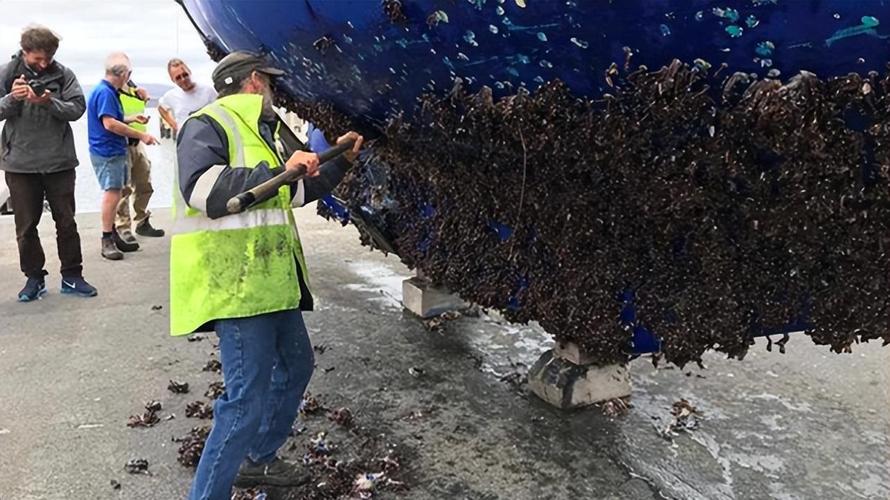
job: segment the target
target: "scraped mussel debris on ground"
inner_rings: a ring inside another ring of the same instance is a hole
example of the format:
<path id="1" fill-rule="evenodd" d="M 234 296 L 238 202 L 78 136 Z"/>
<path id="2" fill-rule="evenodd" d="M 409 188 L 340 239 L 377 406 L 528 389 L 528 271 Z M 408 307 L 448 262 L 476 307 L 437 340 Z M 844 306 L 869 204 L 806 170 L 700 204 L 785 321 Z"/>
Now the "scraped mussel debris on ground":
<path id="1" fill-rule="evenodd" d="M 236 488 L 232 495 L 231 500 L 267 500 L 268 494 L 263 490 L 259 488 L 241 489 Z"/>
<path id="2" fill-rule="evenodd" d="M 626 415 L 633 406 L 630 402 L 630 397 L 618 397 L 620 398 L 615 398 L 605 401 L 600 404 L 602 414 L 611 418 L 620 417 Z"/>
<path id="3" fill-rule="evenodd" d="M 194 401 L 186 405 L 185 414 L 187 418 L 209 419 L 213 418 L 213 406 L 203 401 Z"/>
<path id="4" fill-rule="evenodd" d="M 357 424 L 356 418 L 350 409 L 342 406 L 330 411 L 320 402 L 318 397 L 307 393 L 302 406 L 300 421 L 296 425 L 306 425 L 314 430 L 309 434 L 306 427 L 292 434 L 293 440 L 281 450 L 282 457 L 303 464 L 310 472 L 312 479 L 305 485 L 293 488 L 266 488 L 236 490 L 234 498 L 253 499 L 267 498 L 299 500 L 328 500 L 348 498 L 374 498 L 379 491 L 395 492 L 406 489 L 406 485 L 399 480 L 401 463 L 393 445 L 387 443 L 379 430 L 367 429 Z M 211 429 L 210 425 L 193 427 L 185 436 L 175 437 L 171 440 L 179 444 L 177 461 L 185 467 L 193 468 L 197 466 Z M 186 412 L 188 417 L 196 416 L 210 407 L 207 403 L 196 401 L 187 405 Z"/>
<path id="5" fill-rule="evenodd" d="M 196 467 L 203 451 L 206 440 L 211 430 L 211 426 L 195 426 L 186 435 L 179 437 L 174 437 L 172 441 L 179 444 L 177 461 L 185 467 Z M 212 402 L 196 401 L 191 402 L 186 405 L 185 412 L 187 418 L 213 419 L 213 410 L 212 401 L 224 393 L 224 383 L 220 381 L 215 381 L 210 383 L 205 395 Z"/>
<path id="6" fill-rule="evenodd" d="M 671 421 L 663 428 L 659 429 L 659 434 L 666 439 L 670 440 L 681 432 L 690 432 L 698 429 L 702 417 L 702 413 L 686 399 L 681 399 L 673 403 L 671 410 Z"/>
<path id="7" fill-rule="evenodd" d="M 211 430 L 211 426 L 198 426 L 193 428 L 185 435 L 177 438 L 173 438 L 172 441 L 180 444 L 177 461 L 185 467 L 196 467 L 200 459 L 207 438 Z"/>
<path id="8" fill-rule="evenodd" d="M 353 423 L 353 416 L 351 410 L 345 407 L 342 407 L 332 411 L 328 414 L 328 418 L 333 422 L 344 427 L 350 427 Z"/>
<path id="9" fill-rule="evenodd" d="M 361 425 L 361 419 L 344 405 L 330 411 L 318 396 L 307 393 L 302 404 L 300 425 L 305 425 L 287 449 L 291 452 L 296 452 L 312 475 L 312 481 L 301 487 L 287 490 L 284 499 L 319 500 L 351 498 L 376 498 L 378 492 L 395 492 L 407 489 L 406 485 L 401 481 L 402 463 L 396 448 L 379 429 L 367 428 Z"/>
<path id="10" fill-rule="evenodd" d="M 306 467 L 312 480 L 302 486 L 294 488 L 261 488 L 236 490 L 233 498 L 258 500 L 266 498 L 300 500 L 328 500 L 350 498 L 375 498 L 378 492 L 392 492 L 404 490 L 406 486 L 400 479 L 401 462 L 394 445 L 387 441 L 379 429 L 369 429 L 362 426 L 352 411 L 346 405 L 329 408 L 323 404 L 319 395 L 313 395 L 307 392 L 301 405 L 300 416 L 290 442 L 280 450 L 282 457 Z M 184 435 L 170 438 L 178 444 L 177 461 L 185 467 L 194 469 L 199 462 L 212 427 L 208 425 L 194 427 Z M 151 427 L 161 420 L 158 415 L 162 409 L 162 402 L 152 400 L 145 404 L 145 414 L 131 416 L 128 424 L 132 427 Z M 186 418 L 213 419 L 212 403 L 199 400 L 185 404 Z M 149 474 L 147 460 L 134 458 L 125 467 L 128 472 Z M 224 382 L 217 380 L 210 383 L 205 396 L 212 401 L 225 392 Z M 174 387 L 188 386 L 181 382 L 170 380 L 168 389 L 175 393 Z M 216 352 L 210 358 L 216 360 Z"/>
<path id="11" fill-rule="evenodd" d="M 215 381 L 209 385 L 207 390 L 204 395 L 211 400 L 215 400 L 225 392 L 224 382 L 220 381 Z"/>
<path id="12" fill-rule="evenodd" d="M 189 384 L 187 383 L 174 380 L 170 380 L 167 388 L 171 392 L 175 394 L 185 394 L 189 392 Z"/>
<path id="13" fill-rule="evenodd" d="M 162 404 L 158 401 L 153 400 L 145 404 L 145 410 L 142 414 L 132 415 L 128 418 L 127 426 L 132 428 L 139 427 L 152 427 L 161 421 L 161 420 L 158 414 L 162 408 Z"/>
<path id="14" fill-rule="evenodd" d="M 310 415 L 324 411 L 326 408 L 320 403 L 318 398 L 307 391 L 304 395 L 299 411 L 302 416 Z"/>
<path id="15" fill-rule="evenodd" d="M 222 373 L 222 366 L 221 362 L 217 359 L 210 359 L 205 365 L 202 369 L 202 371 L 212 372 L 217 373 Z"/>
<path id="16" fill-rule="evenodd" d="M 560 340 L 571 340 L 606 363 L 627 361 L 631 326 L 619 324 L 620 294 L 631 291 L 639 322 L 663 338 L 663 358 L 680 365 L 699 360 L 705 350 L 716 349 L 736 358 L 744 357 L 756 330 L 806 321 L 806 335 L 838 352 L 849 351 L 855 342 L 879 339 L 890 343 L 890 184 L 890 76 L 873 73 L 824 79 L 805 72 L 784 80 L 728 71 L 709 74 L 706 65 L 689 65 L 676 61 L 658 70 L 612 71 L 609 92 L 599 100 L 580 99 L 558 80 L 496 101 L 488 88 L 471 95 L 459 81 L 447 96 L 426 95 L 411 116 L 393 116 L 383 138 L 341 185 L 338 194 L 355 212 L 361 204 L 376 210 L 375 220 L 405 263 L 472 302 L 502 311 L 513 322 L 537 321 Z M 333 131 L 352 127 L 349 119 L 324 105 L 285 99 L 301 116 Z M 373 245 L 373 235 L 364 232 L 362 242 Z"/>
<path id="17" fill-rule="evenodd" d="M 302 463 L 310 469 L 313 479 L 303 487 L 288 490 L 287 499 L 312 500 L 354 498 L 374 498 L 379 491 L 395 492 L 407 489 L 406 484 L 397 479 L 401 470 L 401 461 L 392 449 L 367 433 L 357 432 L 351 428 L 348 439 L 361 441 L 359 445 L 352 443 L 349 452 L 342 452 L 339 445 L 332 443 L 328 432 L 319 432 L 308 441 Z"/>
<path id="18" fill-rule="evenodd" d="M 145 459 L 138 458 L 140 459 L 132 459 L 128 460 L 124 467 L 127 472 L 131 474 L 142 474 L 151 475 L 149 468 L 149 462 Z"/>

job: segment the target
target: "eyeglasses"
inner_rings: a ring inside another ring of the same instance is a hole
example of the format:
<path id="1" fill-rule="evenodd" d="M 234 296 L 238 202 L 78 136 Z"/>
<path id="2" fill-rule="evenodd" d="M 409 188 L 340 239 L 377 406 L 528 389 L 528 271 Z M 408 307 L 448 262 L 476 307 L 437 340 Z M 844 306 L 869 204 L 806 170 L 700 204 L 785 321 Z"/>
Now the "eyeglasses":
<path id="1" fill-rule="evenodd" d="M 181 81 L 186 79 L 190 77 L 190 74 L 188 73 L 183 73 L 178 75 L 177 74 L 174 78 L 174 81 Z"/>

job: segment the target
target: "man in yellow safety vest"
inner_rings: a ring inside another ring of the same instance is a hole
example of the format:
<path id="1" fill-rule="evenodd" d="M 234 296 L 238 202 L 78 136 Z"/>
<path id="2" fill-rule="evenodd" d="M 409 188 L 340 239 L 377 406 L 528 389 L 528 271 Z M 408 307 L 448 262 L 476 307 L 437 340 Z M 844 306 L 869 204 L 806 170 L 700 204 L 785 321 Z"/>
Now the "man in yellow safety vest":
<path id="1" fill-rule="evenodd" d="M 298 151 L 285 158 L 279 151 L 281 122 L 272 106 L 271 80 L 284 74 L 256 54 L 238 51 L 222 58 L 212 76 L 219 98 L 190 116 L 181 127 L 177 148 L 178 163 L 174 233 L 171 242 L 171 329 L 173 336 L 214 329 L 218 336 L 226 392 L 215 403 L 214 424 L 199 462 L 189 498 L 193 500 L 228 500 L 233 486 L 248 487 L 257 485 L 296 486 L 310 479 L 303 466 L 287 463 L 276 455 L 288 437 L 313 370 L 314 358 L 301 311 L 312 309 L 312 297 L 301 243 L 292 208 L 315 200 L 331 191 L 349 170 L 361 147 L 362 137 L 352 131 L 340 137 L 337 142 L 356 140 L 353 150 L 320 166 L 317 154 Z M 301 165 L 307 167 L 308 175 L 292 185 L 287 185 L 241 214 L 228 215 L 226 200 L 287 170 L 296 169 Z"/>
<path id="2" fill-rule="evenodd" d="M 151 163 L 142 144 L 139 140 L 128 138 L 127 161 L 130 182 L 123 188 L 116 212 L 115 225 L 123 244 L 117 247 L 122 251 L 132 251 L 138 249 L 138 244 L 130 229 L 135 222 L 135 232 L 141 236 L 152 237 L 161 237 L 165 234 L 163 230 L 152 227 L 149 220 L 150 212 L 147 207 L 153 192 L 151 180 Z M 149 100 L 148 92 L 130 80 L 118 92 L 125 116 L 145 115 L 146 104 Z M 136 120 L 127 124 L 132 128 L 143 133 L 147 132 L 147 125 Z M 131 218 L 130 211 L 131 197 L 134 214 Z"/>

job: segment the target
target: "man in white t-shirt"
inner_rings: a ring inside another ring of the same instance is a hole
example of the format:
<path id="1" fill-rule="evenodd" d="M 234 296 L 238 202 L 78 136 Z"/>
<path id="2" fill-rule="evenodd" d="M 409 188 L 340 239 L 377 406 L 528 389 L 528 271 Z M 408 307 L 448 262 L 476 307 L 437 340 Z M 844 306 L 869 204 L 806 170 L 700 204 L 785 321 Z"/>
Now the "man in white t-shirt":
<path id="1" fill-rule="evenodd" d="M 175 139 L 180 127 L 190 114 L 202 108 L 217 98 L 217 92 L 211 87 L 191 81 L 191 71 L 181 59 L 175 58 L 168 61 L 168 72 L 171 80 L 177 86 L 167 92 L 159 99 L 159 112 L 164 121 L 169 125 L 173 132 L 173 138 Z"/>

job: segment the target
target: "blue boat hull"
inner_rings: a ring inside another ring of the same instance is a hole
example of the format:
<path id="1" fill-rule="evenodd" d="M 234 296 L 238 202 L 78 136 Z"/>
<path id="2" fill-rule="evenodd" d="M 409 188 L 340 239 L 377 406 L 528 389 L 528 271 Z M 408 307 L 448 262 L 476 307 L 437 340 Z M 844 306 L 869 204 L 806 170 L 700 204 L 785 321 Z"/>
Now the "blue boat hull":
<path id="1" fill-rule="evenodd" d="M 391 163 L 368 161 L 348 184 L 348 209 L 332 197 L 323 201 L 329 215 L 356 222 L 366 238 L 380 237 L 375 247 L 396 250 L 410 265 L 432 266 L 457 289 L 464 285 L 472 299 L 521 321 L 536 320 L 578 341 L 601 335 L 586 346 L 614 361 L 631 352 L 664 350 L 669 361 L 694 361 L 705 348 L 718 348 L 741 358 L 752 337 L 813 328 L 809 315 L 820 303 L 829 317 L 845 305 L 824 288 L 811 297 L 809 290 L 821 286 L 818 264 L 810 267 L 805 281 L 791 268 L 769 267 L 767 252 L 780 252 L 783 242 L 751 231 L 740 244 L 737 228 L 767 222 L 796 231 L 794 217 L 807 217 L 809 206 L 828 222 L 849 216 L 823 208 L 845 198 L 876 207 L 870 222 L 883 217 L 887 179 L 872 167 L 881 162 L 882 104 L 872 105 L 885 95 L 872 72 L 886 73 L 890 43 L 890 3 L 885 0 L 755 0 L 728 2 L 705 0 L 360 0 L 238 1 L 232 0 L 180 0 L 215 56 L 241 49 L 265 52 L 287 71 L 278 88 L 306 116 L 333 131 L 355 126 L 370 137 L 391 132 L 382 155 Z M 885 287 L 862 281 L 846 294 L 867 320 L 824 321 L 816 340 L 845 351 L 860 333 L 890 341 L 884 319 L 869 308 L 869 289 Z M 631 253 L 651 253 L 653 262 L 677 262 L 693 273 L 652 272 L 647 262 L 593 291 L 576 283 L 565 293 L 561 283 L 582 274 L 606 276 Z M 653 120 L 629 94 L 651 86 L 653 76 L 674 88 L 670 72 L 679 70 L 689 85 L 646 95 L 686 122 L 652 131 L 644 122 Z M 819 149 L 822 141 L 794 135 L 810 125 L 835 145 L 855 143 L 860 152 L 827 160 L 803 147 L 792 152 L 812 168 L 805 175 L 775 136 L 787 133 L 787 145 L 810 140 Z M 651 138 L 631 152 L 608 146 L 632 137 L 609 137 L 586 125 L 603 121 Z M 655 189 L 669 213 L 649 211 L 643 183 L 659 175 L 677 191 L 675 199 Z M 554 191 L 531 203 L 551 218 L 522 213 L 527 159 L 530 185 L 553 184 Z M 534 125 L 510 114 L 510 104 L 480 112 L 484 102 L 503 104 L 515 95 L 534 96 L 522 106 L 538 109 Z M 714 226 L 728 258 L 710 263 L 710 277 L 697 266 L 709 258 L 701 245 Z M 486 197 L 460 198 L 463 187 L 446 179 L 456 171 L 472 182 L 489 184 Z M 776 108 L 786 113 L 812 113 L 820 118 L 786 129 L 772 122 Z M 616 240 L 588 217 L 594 206 L 617 227 L 639 231 Z M 820 253 L 810 259 L 845 265 L 817 234 L 799 231 Z M 440 97 L 451 94 L 454 119 L 439 128 L 418 112 L 421 99 L 432 117 L 449 105 Z M 758 286 L 772 291 L 770 300 L 752 296 L 741 275 L 764 270 Z M 853 255 L 877 240 L 857 241 L 854 233 L 830 242 Z M 563 235 L 538 240 L 546 225 L 577 216 Z M 597 269 L 587 249 L 600 244 L 615 251 Z M 554 123 L 572 115 L 572 130 L 554 130 L 539 125 L 548 112 Z M 605 102 L 619 103 L 623 95 L 628 122 L 617 121 Z M 628 240 L 660 240 L 662 248 L 628 245 L 626 255 L 616 250 Z M 599 143 L 581 144 L 562 140 L 578 128 Z M 450 149 L 441 159 L 408 143 L 412 141 Z M 831 277 L 839 282 L 868 275 L 849 266 Z M 465 271 L 470 268 L 487 294 L 454 277 Z M 689 306 L 696 300 L 736 309 L 729 314 Z M 887 255 L 876 249 L 862 266 L 882 267 Z M 644 325 L 654 317 L 669 334 L 657 338 Z M 673 98 L 699 103 L 701 112 L 686 114 Z M 679 155 L 686 163 L 678 166 L 671 155 L 698 142 L 708 146 Z M 826 95 L 824 89 L 845 87 L 827 80 L 847 75 L 850 88 Z M 747 303 L 736 304 L 720 296 L 748 290 Z M 587 247 L 576 244 L 596 229 L 605 237 Z M 794 194 L 798 182 L 811 184 L 813 200 Z M 743 196 L 741 190 L 758 188 L 767 178 L 776 189 Z M 534 101 L 551 98 L 563 108 L 535 108 Z M 677 310 L 665 299 L 654 297 L 651 288 L 677 298 Z M 588 161 L 594 151 L 616 153 L 606 161 Z M 862 222 L 862 234 L 883 235 L 884 230 Z M 546 144 L 524 157 L 527 139 Z M 679 59 L 693 68 L 675 64 L 661 76 L 653 73 Z M 706 173 L 728 181 L 704 186 Z M 678 329 L 679 312 L 696 312 Z M 500 134 L 487 144 L 473 133 Z M 736 122 L 752 129 L 750 136 L 729 125 Z M 838 98 L 830 113 L 819 103 Z M 651 71 L 634 80 L 632 74 L 643 66 Z M 318 132 L 312 142 L 322 148 L 326 139 Z M 555 150 L 566 163 L 550 165 Z M 573 256 L 559 250 L 575 242 Z M 555 266 L 550 274 L 540 272 L 544 263 Z M 695 334 L 708 315 L 715 320 Z M 637 320 L 638 307 L 651 316 Z M 621 156 L 637 158 L 622 166 Z M 472 219 L 476 228 L 459 227 Z M 682 284 L 670 290 L 670 279 Z"/>
<path id="2" fill-rule="evenodd" d="M 533 91 L 545 82 L 559 78 L 578 96 L 597 98 L 610 87 L 604 75 L 612 63 L 643 65 L 655 70 L 676 58 L 688 63 L 698 60 L 715 68 L 725 63 L 731 70 L 758 73 L 762 78 L 772 69 L 786 78 L 804 70 L 826 77 L 884 69 L 890 49 L 890 3 L 885 0 L 754 0 L 729 2 L 709 0 L 560 0 L 401 0 L 401 18 L 384 8 L 389 3 L 375 0 L 297 0 L 291 1 L 181 0 L 207 42 L 225 52 L 240 49 L 263 50 L 289 70 L 283 88 L 294 97 L 333 104 L 335 109 L 365 126 L 379 128 L 391 114 L 411 111 L 422 92 L 444 92 L 452 87 L 454 77 L 461 77 L 472 91 L 484 85 L 493 89 L 495 97 L 514 94 L 520 86 Z"/>

